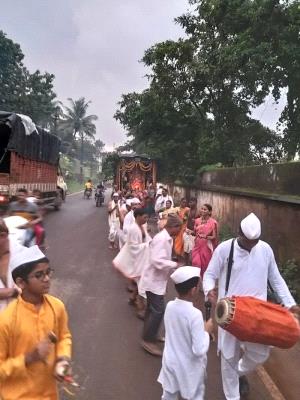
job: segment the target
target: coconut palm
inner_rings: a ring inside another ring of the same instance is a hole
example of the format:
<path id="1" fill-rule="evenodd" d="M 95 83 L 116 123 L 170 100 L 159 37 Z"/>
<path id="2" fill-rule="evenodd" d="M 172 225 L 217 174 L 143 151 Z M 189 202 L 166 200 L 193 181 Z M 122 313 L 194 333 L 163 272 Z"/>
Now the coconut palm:
<path id="1" fill-rule="evenodd" d="M 96 127 L 94 123 L 98 118 L 96 115 L 86 115 L 88 107 L 89 107 L 90 101 L 86 101 L 84 97 L 82 97 L 75 101 L 69 97 L 68 101 L 70 102 L 70 107 L 65 107 L 64 118 L 62 122 L 66 128 L 71 130 L 74 141 L 79 138 L 80 140 L 81 150 L 80 152 L 81 174 L 82 176 L 83 158 L 83 147 L 85 139 L 94 139 L 96 131 Z"/>

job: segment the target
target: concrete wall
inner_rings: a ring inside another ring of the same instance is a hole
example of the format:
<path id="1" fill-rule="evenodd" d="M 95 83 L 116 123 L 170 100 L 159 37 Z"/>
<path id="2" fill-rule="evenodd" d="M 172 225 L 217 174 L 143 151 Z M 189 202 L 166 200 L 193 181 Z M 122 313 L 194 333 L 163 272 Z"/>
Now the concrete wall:
<path id="1" fill-rule="evenodd" d="M 225 224 L 230 227 L 232 231 L 237 233 L 240 221 L 252 211 L 262 220 L 262 239 L 268 242 L 272 247 L 278 261 L 283 262 L 295 258 L 300 265 L 300 204 L 295 204 L 284 201 L 278 201 L 251 196 L 246 196 L 192 188 L 188 188 L 177 186 L 169 186 L 170 193 L 174 196 L 175 203 L 178 203 L 182 197 L 197 197 L 198 201 L 198 206 L 205 203 L 211 204 L 213 208 L 213 216 L 219 221 L 220 225 Z"/>

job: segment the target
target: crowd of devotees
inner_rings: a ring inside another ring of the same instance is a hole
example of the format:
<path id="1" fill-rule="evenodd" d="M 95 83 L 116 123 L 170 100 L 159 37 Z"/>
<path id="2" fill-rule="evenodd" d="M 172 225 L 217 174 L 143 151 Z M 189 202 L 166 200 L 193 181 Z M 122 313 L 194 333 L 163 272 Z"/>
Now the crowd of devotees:
<path id="1" fill-rule="evenodd" d="M 176 207 L 166 188 L 160 187 L 155 191 L 151 184 L 146 191 L 114 191 L 108 205 L 109 246 L 112 250 L 113 266 L 119 271 L 125 282 L 129 293 L 128 303 L 134 307 L 137 317 L 143 321 L 143 326 L 140 344 L 145 351 L 153 356 L 162 357 L 162 364 L 158 379 L 162 386 L 162 400 L 182 399 L 189 400 L 203 400 L 205 396 L 205 387 L 207 355 L 211 339 L 217 336 L 224 395 L 227 400 L 238 400 L 249 393 L 251 389 L 246 375 L 268 359 L 270 351 L 270 345 L 264 343 L 240 340 L 234 335 L 219 327 L 216 332 L 216 325 L 212 319 L 199 305 L 199 296 L 203 297 L 202 303 L 214 308 L 220 299 L 236 296 L 240 298 L 251 297 L 258 301 L 267 302 L 268 284 L 274 289 L 293 324 L 300 315 L 300 311 L 278 269 L 272 249 L 267 243 L 261 240 L 261 220 L 251 211 L 241 220 L 238 237 L 219 243 L 218 235 L 219 227 L 210 204 L 198 204 L 195 198 L 181 200 Z M 177 296 L 165 305 L 165 298 L 168 285 L 174 285 Z M 289 323 L 284 322 L 283 329 L 290 329 Z M 299 324 L 295 322 L 295 330 L 299 329 Z"/>

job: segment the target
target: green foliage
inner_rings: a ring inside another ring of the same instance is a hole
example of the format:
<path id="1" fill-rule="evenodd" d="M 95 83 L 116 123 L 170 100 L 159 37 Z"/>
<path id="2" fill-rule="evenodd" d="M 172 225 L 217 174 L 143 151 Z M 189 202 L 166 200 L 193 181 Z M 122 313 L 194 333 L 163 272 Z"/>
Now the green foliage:
<path id="1" fill-rule="evenodd" d="M 222 223 L 220 223 L 219 236 L 219 241 L 220 243 L 224 241 L 228 240 L 235 237 L 236 236 L 233 232 L 229 225 Z"/>
<path id="2" fill-rule="evenodd" d="M 56 96 L 53 90 L 53 85 L 54 75 L 47 73 L 41 74 L 38 70 L 31 75 L 23 64 L 24 56 L 19 45 L 8 39 L 4 33 L 0 30 L 0 109 L 4 111 L 11 111 L 28 115 L 38 124 L 43 127 L 48 127 L 52 120 L 55 109 L 54 100 Z"/>
<path id="3" fill-rule="evenodd" d="M 108 180 L 114 178 L 116 173 L 117 164 L 119 160 L 119 157 L 118 152 L 112 152 L 104 154 L 104 157 L 102 167 L 102 172 L 104 176 L 104 179 Z"/>
<path id="4" fill-rule="evenodd" d="M 70 103 L 70 107 L 65 107 L 65 111 L 63 117 L 60 121 L 60 127 L 63 132 L 65 129 L 69 137 L 73 143 L 73 149 L 76 151 L 80 147 L 80 152 L 79 156 L 82 166 L 87 154 L 96 152 L 96 145 L 94 150 L 91 149 L 92 144 L 88 141 L 90 140 L 94 141 L 96 131 L 96 127 L 94 123 L 98 118 L 96 115 L 87 115 L 87 111 L 90 103 L 90 101 L 86 101 L 84 97 L 82 97 L 77 100 L 68 99 Z M 76 141 L 80 141 L 80 145 L 77 148 Z"/>
<path id="5" fill-rule="evenodd" d="M 285 264 L 279 266 L 280 271 L 282 276 L 286 282 L 295 300 L 299 305 L 300 301 L 300 270 L 299 266 L 296 261 L 293 259 L 292 260 L 288 260 Z"/>
<path id="6" fill-rule="evenodd" d="M 293 1 L 265 0 L 191 0 L 194 11 L 179 17 L 176 21 L 185 31 L 188 38 L 158 43 L 146 51 L 142 61 L 149 70 L 149 88 L 140 93 L 123 94 L 115 117 L 127 130 L 131 148 L 137 152 L 145 152 L 159 160 L 160 179 L 171 180 L 178 178 L 186 181 L 205 165 L 220 163 L 225 166 L 244 165 L 279 161 L 285 155 L 292 157 L 300 146 L 299 123 L 299 74 L 300 69 L 299 22 L 299 7 Z M 252 109 L 262 104 L 270 94 L 278 101 L 283 91 L 288 92 L 288 101 L 281 118 L 281 135 L 275 133 L 250 116 Z"/>

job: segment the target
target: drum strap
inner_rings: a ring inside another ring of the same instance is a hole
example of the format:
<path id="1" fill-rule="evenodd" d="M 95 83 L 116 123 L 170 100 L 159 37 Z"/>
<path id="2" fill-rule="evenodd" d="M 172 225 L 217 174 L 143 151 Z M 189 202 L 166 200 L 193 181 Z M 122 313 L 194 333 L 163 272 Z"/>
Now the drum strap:
<path id="1" fill-rule="evenodd" d="M 230 280 L 232 268 L 233 263 L 234 245 L 235 239 L 232 239 L 230 251 L 228 259 L 227 273 L 226 278 L 225 295 L 226 296 L 227 296 Z"/>

